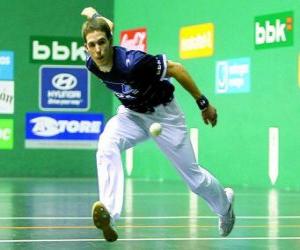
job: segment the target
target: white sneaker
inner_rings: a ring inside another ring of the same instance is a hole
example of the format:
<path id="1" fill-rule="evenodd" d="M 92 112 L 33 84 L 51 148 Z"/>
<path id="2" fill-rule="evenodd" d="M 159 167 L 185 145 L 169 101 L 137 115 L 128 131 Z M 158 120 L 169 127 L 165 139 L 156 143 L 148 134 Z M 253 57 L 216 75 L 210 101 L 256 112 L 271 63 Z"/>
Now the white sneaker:
<path id="1" fill-rule="evenodd" d="M 233 189 L 229 188 L 225 188 L 224 190 L 228 200 L 230 202 L 230 206 L 227 214 L 219 217 L 219 234 L 224 237 L 228 236 L 232 230 L 234 226 L 235 220 L 235 215 L 233 209 L 234 197 L 234 193 Z"/>

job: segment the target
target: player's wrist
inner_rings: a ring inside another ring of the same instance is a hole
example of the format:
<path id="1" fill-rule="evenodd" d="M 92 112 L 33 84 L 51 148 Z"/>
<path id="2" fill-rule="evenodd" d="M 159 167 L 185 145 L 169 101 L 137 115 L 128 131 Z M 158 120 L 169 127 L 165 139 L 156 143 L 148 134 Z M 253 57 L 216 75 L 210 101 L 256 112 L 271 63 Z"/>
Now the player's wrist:
<path id="1" fill-rule="evenodd" d="M 96 12 L 92 15 L 91 19 L 94 19 L 102 17 L 102 15 Z"/>
<path id="2" fill-rule="evenodd" d="M 209 102 L 207 98 L 203 95 L 201 95 L 196 101 L 196 102 L 198 106 L 201 111 L 205 111 L 208 107 L 209 106 Z"/>

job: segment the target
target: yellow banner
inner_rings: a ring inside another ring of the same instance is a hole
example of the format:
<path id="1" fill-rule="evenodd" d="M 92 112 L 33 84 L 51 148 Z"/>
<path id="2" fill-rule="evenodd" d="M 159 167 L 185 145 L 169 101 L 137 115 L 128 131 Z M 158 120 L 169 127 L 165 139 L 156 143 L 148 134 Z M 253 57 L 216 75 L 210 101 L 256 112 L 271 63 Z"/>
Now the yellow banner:
<path id="1" fill-rule="evenodd" d="M 214 52 L 214 27 L 213 23 L 206 23 L 202 24 L 184 27 L 180 28 L 180 58 L 184 59 L 200 57 L 205 57 L 212 56 Z"/>

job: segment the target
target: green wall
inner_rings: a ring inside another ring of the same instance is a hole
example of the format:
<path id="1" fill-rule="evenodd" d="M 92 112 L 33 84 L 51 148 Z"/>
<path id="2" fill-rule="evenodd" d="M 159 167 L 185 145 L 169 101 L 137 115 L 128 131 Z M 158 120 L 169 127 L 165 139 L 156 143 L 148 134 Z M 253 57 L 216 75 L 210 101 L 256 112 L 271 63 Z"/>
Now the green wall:
<path id="1" fill-rule="evenodd" d="M 28 112 L 43 112 L 39 109 L 38 100 L 38 94 L 39 78 L 38 71 L 41 64 L 30 62 L 30 36 L 39 36 L 72 37 L 80 37 L 81 26 L 84 18 L 79 15 L 83 8 L 89 6 L 94 6 L 99 10 L 104 12 L 109 18 L 113 19 L 113 1 L 83 0 L 70 0 L 66 1 L 58 0 L 28 0 L 24 1 L 14 0 L 0 0 L 1 17 L 0 28 L 1 32 L 0 41 L 0 51 L 6 50 L 14 51 L 15 63 L 14 67 L 15 95 L 15 109 L 14 114 L 0 114 L 0 119 L 13 119 L 14 123 L 14 144 L 12 150 L 0 150 L 0 177 L 13 176 L 56 176 L 60 177 L 71 176 L 76 177 L 95 176 L 96 172 L 95 161 L 95 150 L 73 149 L 25 149 L 24 145 L 25 141 L 25 114 Z M 91 102 L 90 109 L 86 112 L 103 112 L 106 118 L 111 117 L 112 107 L 112 97 L 105 88 L 99 85 L 95 78 L 91 75 Z"/>
<path id="2" fill-rule="evenodd" d="M 275 186 L 287 188 L 300 188 L 299 180 L 300 174 L 300 159 L 297 152 L 300 145 L 300 135 L 299 131 L 300 117 L 300 91 L 298 80 L 298 56 L 300 52 L 300 15 L 300 0 L 259 0 L 249 1 L 231 0 L 227 1 L 217 0 L 189 0 L 185 1 L 173 0 L 154 0 L 150 1 L 132 0 L 116 0 L 114 13 L 116 29 L 115 34 L 115 43 L 119 44 L 119 35 L 121 31 L 144 27 L 147 29 L 147 40 L 148 52 L 152 54 L 165 53 L 169 59 L 183 63 L 195 80 L 200 88 L 217 108 L 219 117 L 218 126 L 212 129 L 204 124 L 192 98 L 176 83 L 176 97 L 186 115 L 188 126 L 199 129 L 199 161 L 220 179 L 223 184 L 228 185 L 254 186 L 258 187 L 271 185 L 268 175 L 268 167 L 269 127 L 275 127 L 279 128 L 279 175 Z M 255 17 L 289 11 L 293 11 L 293 46 L 259 49 L 255 49 Z M 250 92 L 230 94 L 217 94 L 215 90 L 216 61 L 250 57 Z M 213 23 L 215 28 L 214 52 L 212 56 L 182 60 L 179 56 L 179 31 L 181 27 L 204 23 Z M 134 151 L 134 168 L 131 176 L 138 178 L 144 178 L 177 179 L 178 177 L 166 158 L 162 155 L 152 140 L 136 147 Z M 149 157 L 145 159 L 145 151 Z M 119 104 L 116 100 L 115 106 Z"/>
<path id="3" fill-rule="evenodd" d="M 147 29 L 147 40 L 148 52 L 153 54 L 166 53 L 169 59 L 183 63 L 192 75 L 200 88 L 217 108 L 219 117 L 218 126 L 213 129 L 204 125 L 193 99 L 175 82 L 177 99 L 185 113 L 188 126 L 199 129 L 199 162 L 217 176 L 223 184 L 263 187 L 271 186 L 268 174 L 268 151 L 269 143 L 268 132 L 270 127 L 277 127 L 279 131 L 279 174 L 276 186 L 286 188 L 300 188 L 299 179 L 300 159 L 296 151 L 299 147 L 300 135 L 298 131 L 300 120 L 299 60 L 300 48 L 299 14 L 300 8 L 299 0 L 230 1 L 214 0 L 188 0 L 183 2 L 178 0 L 117 0 L 113 1 L 81 0 L 62 1 L 58 0 L 30 0 L 26 1 L 10 0 L 2 0 L 0 3 L 1 21 L 0 51 L 6 50 L 14 51 L 15 59 L 14 75 L 15 87 L 15 114 L 0 114 L 0 119 L 12 119 L 14 123 L 14 141 L 12 150 L 0 150 L 0 176 L 47 176 L 72 177 L 96 176 L 95 159 L 95 150 L 25 149 L 25 113 L 30 112 L 41 112 L 38 103 L 38 70 L 41 64 L 30 63 L 30 36 L 79 37 L 83 19 L 79 14 L 84 7 L 93 6 L 115 22 L 115 44 L 119 44 L 120 31 L 144 27 Z M 288 11 L 293 11 L 293 46 L 259 49 L 255 49 L 255 28 L 254 21 L 256 17 Z M 132 174 L 132 178 L 161 179 L 179 179 L 171 165 L 151 140 L 134 148 L 134 168 Z M 217 94 L 215 90 L 217 61 L 248 57 L 250 61 L 250 93 Z M 187 59 L 181 59 L 179 55 L 179 30 L 183 27 L 205 23 L 214 23 L 214 52 L 212 56 Z M 103 112 L 107 120 L 113 114 L 119 102 L 91 76 L 91 106 L 88 112 Z"/>

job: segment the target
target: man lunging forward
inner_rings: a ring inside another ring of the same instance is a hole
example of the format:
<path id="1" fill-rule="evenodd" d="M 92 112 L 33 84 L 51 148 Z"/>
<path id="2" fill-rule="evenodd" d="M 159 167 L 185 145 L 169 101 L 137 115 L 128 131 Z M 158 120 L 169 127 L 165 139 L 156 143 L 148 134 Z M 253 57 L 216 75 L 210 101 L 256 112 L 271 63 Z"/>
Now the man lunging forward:
<path id="1" fill-rule="evenodd" d="M 89 55 L 86 62 L 87 68 L 102 81 L 104 85 L 112 91 L 122 104 L 118 109 L 117 114 L 110 119 L 99 139 L 97 155 L 97 169 L 100 201 L 95 202 L 92 211 L 93 220 L 96 227 L 103 231 L 104 238 L 108 241 L 115 241 L 119 237 L 113 225 L 120 216 L 123 202 L 124 176 L 121 159 L 121 152 L 145 140 L 150 138 L 148 127 L 155 122 L 161 123 L 164 128 L 160 136 L 153 138 L 155 142 L 173 164 L 183 180 L 193 192 L 204 199 L 212 210 L 219 216 L 219 231 L 221 236 L 227 236 L 231 231 L 234 225 L 235 217 L 233 210 L 234 191 L 230 188 L 223 188 L 217 179 L 205 169 L 197 164 L 193 149 L 190 141 L 184 115 L 177 104 L 173 95 L 174 87 L 168 79 L 172 76 L 195 99 L 195 103 L 200 110 L 203 119 L 206 124 L 211 124 L 213 128 L 217 123 L 217 115 L 216 110 L 201 92 L 190 75 L 181 64 L 167 60 L 166 55 L 160 54 L 155 56 L 136 50 L 129 51 L 122 47 L 112 45 L 112 36 L 113 22 L 97 13 L 95 9 L 88 7 L 80 13 L 88 19 L 82 26 L 82 35 L 85 42 L 85 48 Z"/>

